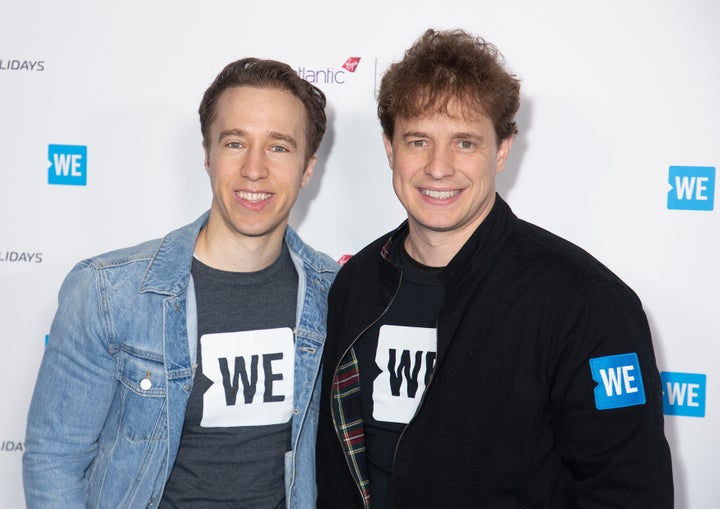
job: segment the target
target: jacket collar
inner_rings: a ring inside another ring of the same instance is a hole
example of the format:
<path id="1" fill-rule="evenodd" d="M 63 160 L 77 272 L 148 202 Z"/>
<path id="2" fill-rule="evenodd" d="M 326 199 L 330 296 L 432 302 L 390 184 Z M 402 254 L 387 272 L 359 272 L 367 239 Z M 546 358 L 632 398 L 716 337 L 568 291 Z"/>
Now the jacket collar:
<path id="1" fill-rule="evenodd" d="M 310 268 L 319 274 L 327 272 L 337 272 L 337 264 L 328 256 L 318 252 L 304 242 L 296 232 L 288 225 L 286 229 L 285 240 L 290 252 L 300 257 L 306 266 Z"/>
<path id="2" fill-rule="evenodd" d="M 206 212 L 192 223 L 171 232 L 162 239 L 150 262 L 140 287 L 140 293 L 149 292 L 170 295 L 178 295 L 186 290 L 189 282 L 191 265 L 196 241 L 200 230 L 207 221 L 210 212 Z"/>
<path id="3" fill-rule="evenodd" d="M 208 210 L 194 222 L 171 232 L 162 239 L 150 262 L 140 287 L 140 293 L 149 292 L 170 295 L 177 295 L 186 291 L 189 281 L 191 265 L 196 241 L 201 229 L 207 222 L 209 215 Z M 323 263 L 323 259 L 300 239 L 297 233 L 288 226 L 285 235 L 285 239 L 291 252 L 297 253 L 306 263 L 318 273 L 336 270 L 333 266 L 328 267 L 328 262 Z"/>
<path id="4" fill-rule="evenodd" d="M 496 193 L 494 205 L 487 216 L 450 262 L 442 274 L 443 279 L 450 284 L 454 284 L 467 275 L 468 270 L 477 271 L 483 271 L 489 267 L 489 261 L 494 260 L 514 230 L 517 219 L 508 204 Z"/>

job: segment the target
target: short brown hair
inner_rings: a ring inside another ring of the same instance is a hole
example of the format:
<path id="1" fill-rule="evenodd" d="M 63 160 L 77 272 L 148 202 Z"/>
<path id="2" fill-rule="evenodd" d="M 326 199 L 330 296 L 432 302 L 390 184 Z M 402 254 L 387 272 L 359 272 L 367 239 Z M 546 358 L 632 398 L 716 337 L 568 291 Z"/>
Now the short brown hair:
<path id="1" fill-rule="evenodd" d="M 254 58 L 244 58 L 228 64 L 217 76 L 204 94 L 198 112 L 199 112 L 203 144 L 207 148 L 209 143 L 210 127 L 217 116 L 217 103 L 221 94 L 229 88 L 245 86 L 257 88 L 277 89 L 289 92 L 303 104 L 306 114 L 307 161 L 316 153 L 326 130 L 327 120 L 325 112 L 326 98 L 321 90 L 298 76 L 296 72 L 288 65 L 279 61 Z"/>
<path id="2" fill-rule="evenodd" d="M 519 108 L 520 81 L 504 69 L 504 58 L 495 46 L 480 37 L 476 37 L 462 30 L 437 31 L 429 28 L 406 52 L 402 60 L 391 65 L 381 81 L 378 99 L 378 115 L 384 134 L 392 140 L 396 118 L 418 118 L 430 113 L 447 113 L 448 104 L 453 98 L 461 101 L 461 107 L 472 108 L 468 112 L 479 110 L 489 117 L 493 124 L 498 143 L 518 132 L 514 118 Z"/>

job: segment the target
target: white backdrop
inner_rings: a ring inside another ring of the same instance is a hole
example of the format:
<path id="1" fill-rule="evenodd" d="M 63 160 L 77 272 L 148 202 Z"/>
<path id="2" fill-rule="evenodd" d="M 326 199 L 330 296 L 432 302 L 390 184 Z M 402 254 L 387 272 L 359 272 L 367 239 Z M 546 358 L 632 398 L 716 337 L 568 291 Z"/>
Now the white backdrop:
<path id="1" fill-rule="evenodd" d="M 294 2 L 184 1 L 126 2 L 27 0 L 0 5 L 0 344 L 4 351 L 0 383 L 0 507 L 22 508 L 21 463 L 26 412 L 62 279 L 76 261 L 93 254 L 156 237 L 197 217 L 209 204 L 209 184 L 203 169 L 197 108 L 203 91 L 226 62 L 248 55 L 285 60 L 327 92 L 331 122 L 312 182 L 302 195 L 290 221 L 310 244 L 336 257 L 352 253 L 402 220 L 404 214 L 393 194 L 375 113 L 374 96 L 379 76 L 426 27 L 467 29 L 496 43 L 523 84 L 519 136 L 498 187 L 518 215 L 563 236 L 592 252 L 634 288 L 643 300 L 653 330 L 659 367 L 666 383 L 666 430 L 673 451 L 677 508 L 716 509 L 716 460 L 720 451 L 720 417 L 716 412 L 720 351 L 719 299 L 720 211 L 715 205 L 715 169 L 720 161 L 720 29 L 720 5 L 711 0 L 490 2 L 454 0 L 434 1 Z M 58 183 L 49 183 L 49 165 L 56 151 L 62 158 L 69 150 L 55 145 L 83 146 L 86 152 Z M 354 73 L 341 67 L 352 56 L 360 59 Z"/>

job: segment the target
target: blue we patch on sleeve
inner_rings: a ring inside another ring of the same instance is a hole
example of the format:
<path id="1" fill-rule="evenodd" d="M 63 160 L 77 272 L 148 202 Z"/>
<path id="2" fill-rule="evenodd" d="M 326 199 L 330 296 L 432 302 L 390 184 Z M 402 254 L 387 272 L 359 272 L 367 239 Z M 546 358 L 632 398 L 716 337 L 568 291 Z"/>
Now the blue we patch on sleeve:
<path id="1" fill-rule="evenodd" d="M 635 352 L 595 358 L 589 360 L 592 378 L 598 384 L 594 390 L 596 409 L 605 410 L 645 404 L 646 400 L 643 381 L 637 354 Z"/>

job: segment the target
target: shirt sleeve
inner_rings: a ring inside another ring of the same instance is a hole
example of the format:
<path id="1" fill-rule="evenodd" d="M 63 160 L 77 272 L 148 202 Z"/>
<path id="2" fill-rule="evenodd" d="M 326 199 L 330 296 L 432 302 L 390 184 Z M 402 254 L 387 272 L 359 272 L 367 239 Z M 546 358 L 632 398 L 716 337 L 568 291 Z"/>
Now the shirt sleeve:
<path id="1" fill-rule="evenodd" d="M 556 415 L 555 433 L 559 451 L 573 477 L 569 503 L 576 507 L 673 508 L 673 484 L 670 451 L 664 433 L 661 385 L 647 319 L 637 295 L 620 283 L 606 281 L 596 283 L 587 291 L 580 292 L 557 316 L 558 324 L 552 363 L 554 367 L 551 401 Z"/>
<path id="2" fill-rule="evenodd" d="M 110 353 L 106 320 L 99 284 L 101 275 L 89 265 L 79 263 L 66 278 L 59 293 L 59 307 L 53 322 L 32 398 L 27 422 L 25 450 L 23 458 L 23 479 L 27 508 L 85 508 L 87 500 L 87 471 L 97 453 L 98 436 L 106 420 L 117 386 L 115 361 Z"/>

